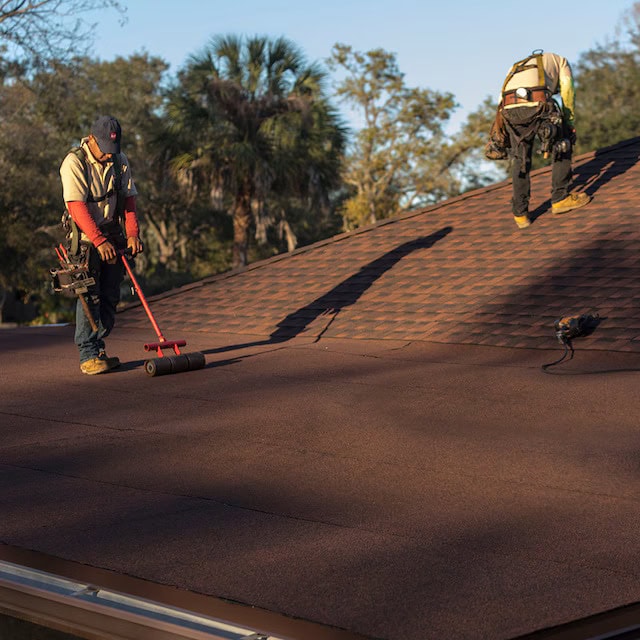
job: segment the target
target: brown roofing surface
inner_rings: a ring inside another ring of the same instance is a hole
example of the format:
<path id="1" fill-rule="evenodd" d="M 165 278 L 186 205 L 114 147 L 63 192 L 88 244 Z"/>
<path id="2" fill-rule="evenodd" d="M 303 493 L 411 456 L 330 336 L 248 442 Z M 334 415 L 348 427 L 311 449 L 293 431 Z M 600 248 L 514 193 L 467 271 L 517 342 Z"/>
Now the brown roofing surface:
<path id="1" fill-rule="evenodd" d="M 79 374 L 72 327 L 19 328 L 0 330 L 0 558 L 20 559 L 28 549 L 42 569 L 63 561 L 68 572 L 100 569 L 93 582 L 137 578 L 144 585 L 174 590 L 167 600 L 223 617 L 212 597 L 239 605 L 229 619 L 239 623 L 258 614 L 259 628 L 295 640 L 347 640 L 353 636 L 390 640 L 505 640 L 640 601 L 637 537 L 640 520 L 638 346 L 640 303 L 637 269 L 640 138 L 576 159 L 576 185 L 595 197 L 583 210 L 553 217 L 548 209 L 549 171 L 533 174 L 535 222 L 520 232 L 509 214 L 510 183 L 504 183 L 232 273 L 212 278 L 150 300 L 167 339 L 187 338 L 187 351 L 202 351 L 208 364 L 201 370 L 154 378 L 143 374 L 143 344 L 156 338 L 139 306 L 121 313 L 107 347 L 124 361 L 121 369 L 92 378 Z M 563 353 L 552 329 L 558 315 L 597 310 L 603 319 L 592 335 L 576 340 L 576 356 L 545 375 L 540 367 Z"/>
<path id="2" fill-rule="evenodd" d="M 596 312 L 603 318 L 597 332 L 587 338 L 589 348 L 626 351 L 639 349 L 631 340 L 640 333 L 640 228 L 637 217 L 640 176 L 640 138 L 580 157 L 574 162 L 575 188 L 595 196 L 587 208 L 557 216 L 550 212 L 550 169 L 539 170 L 533 174 L 531 212 L 535 222 L 526 230 L 518 230 L 510 213 L 511 181 L 464 195 L 444 203 L 253 266 L 243 272 L 211 278 L 155 301 L 155 308 L 167 326 L 185 330 L 255 334 L 277 341 L 298 335 L 350 338 L 418 340 L 533 348 L 553 348 L 553 321 L 560 316 Z M 148 321 L 141 309 L 123 314 L 120 326 L 145 327 Z"/>

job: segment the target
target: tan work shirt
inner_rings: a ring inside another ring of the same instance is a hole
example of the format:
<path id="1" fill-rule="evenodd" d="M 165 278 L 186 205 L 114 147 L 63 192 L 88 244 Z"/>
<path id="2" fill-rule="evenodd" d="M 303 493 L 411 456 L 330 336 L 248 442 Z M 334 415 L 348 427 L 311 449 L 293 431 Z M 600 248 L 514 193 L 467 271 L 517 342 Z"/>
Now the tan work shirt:
<path id="1" fill-rule="evenodd" d="M 81 145 L 86 154 L 86 165 L 88 169 L 89 183 L 87 179 L 87 174 L 84 163 L 73 153 L 69 153 L 64 159 L 60 168 L 60 173 L 63 191 L 63 198 L 66 203 L 76 201 L 85 202 L 93 219 L 99 227 L 113 220 L 116 212 L 117 196 L 114 186 L 115 174 L 112 161 L 104 164 L 97 161 L 90 151 L 87 144 L 88 138 L 83 138 Z M 136 196 L 137 192 L 132 176 L 128 160 L 125 154 L 121 152 L 121 183 L 124 196 Z M 100 201 L 91 202 L 90 197 Z M 103 197 L 110 192 L 109 197 Z"/>

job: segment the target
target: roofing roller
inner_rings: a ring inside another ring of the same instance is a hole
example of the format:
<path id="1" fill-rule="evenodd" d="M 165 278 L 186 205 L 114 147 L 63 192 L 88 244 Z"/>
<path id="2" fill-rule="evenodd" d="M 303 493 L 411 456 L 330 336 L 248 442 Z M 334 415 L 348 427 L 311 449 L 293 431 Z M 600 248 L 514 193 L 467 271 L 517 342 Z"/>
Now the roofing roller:
<path id="1" fill-rule="evenodd" d="M 201 352 L 181 353 L 180 348 L 186 346 L 186 340 L 167 340 L 163 335 L 154 317 L 126 256 L 123 252 L 121 257 L 128 275 L 158 338 L 158 342 L 144 344 L 145 351 L 155 351 L 158 357 L 146 360 L 144 364 L 145 371 L 150 377 L 200 369 L 205 367 L 205 356 Z M 174 354 L 168 356 L 163 353 L 163 349 L 173 349 Z"/>

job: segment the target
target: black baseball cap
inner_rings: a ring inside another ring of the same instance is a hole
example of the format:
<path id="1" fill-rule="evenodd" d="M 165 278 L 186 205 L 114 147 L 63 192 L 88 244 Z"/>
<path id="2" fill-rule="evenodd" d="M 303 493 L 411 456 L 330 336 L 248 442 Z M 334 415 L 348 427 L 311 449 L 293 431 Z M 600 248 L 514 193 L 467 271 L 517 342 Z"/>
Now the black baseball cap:
<path id="1" fill-rule="evenodd" d="M 116 154 L 120 153 L 121 147 L 121 127 L 117 119 L 109 115 L 105 115 L 99 117 L 94 123 L 90 132 L 94 136 L 101 151 L 106 154 Z"/>

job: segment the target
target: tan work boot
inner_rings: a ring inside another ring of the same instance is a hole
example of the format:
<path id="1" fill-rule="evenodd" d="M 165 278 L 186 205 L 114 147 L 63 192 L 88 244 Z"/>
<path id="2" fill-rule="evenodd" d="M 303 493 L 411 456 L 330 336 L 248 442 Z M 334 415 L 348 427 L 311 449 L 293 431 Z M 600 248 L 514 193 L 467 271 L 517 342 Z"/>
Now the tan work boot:
<path id="1" fill-rule="evenodd" d="M 552 204 L 552 213 L 557 214 L 561 214 L 581 207 L 589 203 L 591 199 L 589 195 L 583 192 L 579 193 L 569 194 L 567 197 L 560 201 Z"/>
<path id="2" fill-rule="evenodd" d="M 85 361 L 80 364 L 80 369 L 82 373 L 89 375 L 94 375 L 104 373 L 109 371 L 109 366 L 106 361 L 97 357 Z"/>
<path id="3" fill-rule="evenodd" d="M 98 360 L 99 359 L 107 363 L 109 370 L 115 369 L 121 365 L 120 361 L 118 357 L 108 357 L 105 351 L 101 351 L 98 356 Z"/>
<path id="4" fill-rule="evenodd" d="M 514 216 L 514 219 L 518 227 L 521 229 L 528 227 L 531 223 L 530 219 L 526 216 Z"/>

